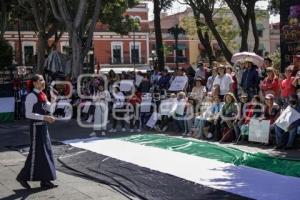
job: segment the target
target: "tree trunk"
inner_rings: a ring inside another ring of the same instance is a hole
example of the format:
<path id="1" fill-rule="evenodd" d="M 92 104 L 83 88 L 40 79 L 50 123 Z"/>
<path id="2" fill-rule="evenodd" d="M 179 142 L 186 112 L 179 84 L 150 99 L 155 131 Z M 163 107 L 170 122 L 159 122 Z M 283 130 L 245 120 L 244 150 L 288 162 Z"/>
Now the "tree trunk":
<path id="1" fill-rule="evenodd" d="M 259 38 L 258 31 L 256 23 L 255 8 L 255 2 L 254 5 L 252 5 L 248 8 L 250 13 L 251 22 L 253 34 L 255 43 L 254 44 L 253 52 L 257 53 L 259 49 Z"/>
<path id="2" fill-rule="evenodd" d="M 228 48 L 218 31 L 217 32 L 216 26 L 213 21 L 212 16 L 212 15 L 205 14 L 205 20 L 207 24 L 207 25 L 214 36 L 214 37 L 217 41 L 226 59 L 229 63 L 231 63 L 232 53 Z"/>
<path id="3" fill-rule="evenodd" d="M 241 41 L 240 52 L 247 51 L 249 51 L 248 46 L 249 27 L 250 19 L 248 10 L 247 10 L 245 15 L 241 6 L 242 2 L 241 1 L 225 0 L 231 11 L 232 11 L 236 18 L 240 28 L 241 32 Z"/>
<path id="4" fill-rule="evenodd" d="M 75 31 L 73 31 L 71 35 L 68 36 L 71 38 L 72 56 L 72 61 L 71 70 L 72 78 L 76 78 L 77 77 L 81 74 L 83 64 L 82 53 L 82 47 L 81 40 L 80 40 L 77 32 Z"/>
<path id="5" fill-rule="evenodd" d="M 47 49 L 47 43 L 48 39 L 47 38 L 45 32 L 41 31 L 40 33 L 39 31 L 38 38 L 38 44 L 37 61 L 37 73 L 43 73 L 44 67 L 45 56 L 45 52 Z"/>
<path id="6" fill-rule="evenodd" d="M 0 39 L 3 39 L 4 38 L 4 34 L 6 30 L 7 22 L 7 5 L 6 0 L 1 0 L 0 3 L 1 9 L 1 13 L 0 17 L 1 17 L 0 27 L 1 25 L 0 30 Z"/>
<path id="7" fill-rule="evenodd" d="M 208 33 L 206 32 L 203 36 L 203 33 L 201 29 L 201 23 L 199 18 L 198 15 L 194 15 L 197 28 L 197 34 L 199 39 L 201 43 L 204 47 L 206 51 L 206 55 L 208 56 L 209 60 L 210 64 L 211 63 L 216 60 L 213 50 L 210 43 L 210 39 Z"/>
<path id="8" fill-rule="evenodd" d="M 244 28 L 241 29 L 241 43 L 240 52 L 249 51 L 248 46 L 248 41 L 249 29 L 249 24 L 249 22 L 247 26 L 245 25 Z M 247 29 L 246 27 L 248 27 Z"/>
<path id="9" fill-rule="evenodd" d="M 161 27 L 160 14 L 161 11 L 160 6 L 160 1 L 158 0 L 153 0 L 154 6 L 154 25 L 155 29 L 156 47 L 156 55 L 157 53 L 159 71 L 162 71 L 164 68 L 165 63 L 164 62 L 164 49 L 162 35 Z"/>

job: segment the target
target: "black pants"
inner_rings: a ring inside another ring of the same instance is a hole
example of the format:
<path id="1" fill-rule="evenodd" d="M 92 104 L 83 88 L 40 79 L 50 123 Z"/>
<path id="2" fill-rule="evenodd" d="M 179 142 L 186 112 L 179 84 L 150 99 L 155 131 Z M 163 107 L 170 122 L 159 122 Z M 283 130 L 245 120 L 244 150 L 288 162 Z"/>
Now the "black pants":
<path id="1" fill-rule="evenodd" d="M 167 117 L 169 116 L 164 115 L 162 116 L 161 117 L 160 125 L 161 127 L 162 128 L 168 125 L 171 120 L 171 118 Z"/>
<path id="2" fill-rule="evenodd" d="M 124 117 L 125 113 L 123 109 L 120 112 L 120 110 L 115 108 L 114 110 L 113 108 L 112 124 L 113 124 L 112 127 L 113 129 L 117 129 L 116 128 L 119 121 L 121 123 L 121 127 L 124 128 L 125 126 L 125 121 Z"/>
<path id="3" fill-rule="evenodd" d="M 139 111 L 137 107 L 135 105 L 134 107 L 134 112 L 129 113 L 130 118 L 131 116 L 130 121 L 130 129 L 138 128 L 139 130 L 140 126 L 140 122 L 141 124 L 140 120 Z"/>
<path id="4" fill-rule="evenodd" d="M 31 122 L 30 133 L 30 137 L 31 143 L 29 153 L 26 160 L 23 168 L 18 175 L 18 178 L 25 181 L 50 181 L 56 179 L 56 173 L 53 155 L 51 147 L 51 142 L 48 131 L 48 125 L 44 122 Z"/>

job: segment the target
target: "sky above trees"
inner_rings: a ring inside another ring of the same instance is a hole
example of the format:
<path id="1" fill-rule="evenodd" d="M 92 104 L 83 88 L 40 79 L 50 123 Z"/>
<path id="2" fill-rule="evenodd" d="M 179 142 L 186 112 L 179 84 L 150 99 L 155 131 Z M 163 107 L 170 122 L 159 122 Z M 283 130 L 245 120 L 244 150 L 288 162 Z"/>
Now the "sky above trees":
<path id="1" fill-rule="evenodd" d="M 167 11 L 168 14 L 172 14 L 184 11 L 185 10 L 187 6 L 185 5 L 183 5 L 175 1 L 172 7 L 172 8 Z M 271 15 L 270 17 L 270 21 L 271 23 L 275 23 L 280 21 L 280 19 L 279 15 Z M 149 9 L 149 19 L 152 20 L 153 18 L 153 3 L 149 2 L 151 3 L 148 3 Z M 267 8 L 268 5 L 266 1 L 262 1 L 257 4 L 260 8 L 264 9 L 268 9 Z"/>

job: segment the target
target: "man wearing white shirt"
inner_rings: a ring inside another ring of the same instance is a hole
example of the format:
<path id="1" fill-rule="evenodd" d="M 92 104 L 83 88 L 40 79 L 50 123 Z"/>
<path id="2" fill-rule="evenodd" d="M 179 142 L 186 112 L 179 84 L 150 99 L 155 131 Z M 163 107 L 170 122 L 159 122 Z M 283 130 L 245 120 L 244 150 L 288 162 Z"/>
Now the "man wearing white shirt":
<path id="1" fill-rule="evenodd" d="M 225 66 L 221 65 L 218 68 L 218 74 L 213 83 L 213 87 L 215 87 L 219 88 L 220 92 L 221 99 L 222 98 L 227 94 L 227 93 L 232 91 L 232 87 L 233 81 L 230 75 L 228 74 L 226 74 L 226 70 Z"/>

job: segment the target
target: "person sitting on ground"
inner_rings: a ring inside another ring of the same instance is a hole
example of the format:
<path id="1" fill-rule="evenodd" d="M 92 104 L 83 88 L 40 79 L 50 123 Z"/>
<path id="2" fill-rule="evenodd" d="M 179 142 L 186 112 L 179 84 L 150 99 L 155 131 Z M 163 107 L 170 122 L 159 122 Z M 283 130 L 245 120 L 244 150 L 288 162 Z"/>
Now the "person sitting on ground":
<path id="1" fill-rule="evenodd" d="M 186 115 L 188 103 L 188 100 L 186 96 L 185 92 L 179 92 L 178 95 L 177 101 L 177 106 L 175 111 L 175 115 L 178 127 L 178 130 L 181 135 L 186 136 L 188 132 L 187 132 Z"/>
<path id="2" fill-rule="evenodd" d="M 246 115 L 246 111 L 248 106 L 248 95 L 246 93 L 242 93 L 240 96 L 239 107 L 238 105 L 239 111 L 238 109 L 239 113 L 238 112 L 239 116 L 234 122 L 233 125 L 234 125 L 234 129 L 236 136 L 236 138 L 238 138 L 240 134 L 240 128 Z"/>
<path id="3" fill-rule="evenodd" d="M 194 124 L 192 131 L 192 135 L 191 136 L 198 139 L 211 139 L 213 136 L 213 130 L 215 129 L 214 125 L 214 121 L 218 118 L 223 105 L 221 101 L 220 96 L 217 95 L 213 97 L 213 102 L 203 106 L 204 108 L 200 116 L 195 117 Z"/>
<path id="4" fill-rule="evenodd" d="M 263 107 L 259 96 L 258 95 L 254 95 L 256 96 L 253 96 L 251 103 L 246 106 L 244 104 L 244 108 L 240 108 L 245 110 L 244 113 L 243 119 L 241 121 L 238 125 L 237 128 L 235 126 L 235 130 L 236 138 L 239 138 L 240 134 L 242 134 L 242 140 L 244 140 L 244 137 L 248 135 L 249 131 L 249 124 L 251 119 L 254 118 L 261 118 L 263 114 Z"/>
<path id="5" fill-rule="evenodd" d="M 216 134 L 217 138 L 220 138 L 221 136 L 220 142 L 232 142 L 234 139 L 235 133 L 234 135 L 234 130 L 233 123 L 236 119 L 238 115 L 238 108 L 237 101 L 233 93 L 227 93 L 224 98 L 225 102 L 222 108 L 219 122 L 219 126 L 217 126 L 216 130 Z"/>
<path id="6" fill-rule="evenodd" d="M 297 120 L 288 127 L 288 131 L 285 131 L 275 124 L 276 143 L 276 145 L 275 149 L 280 149 L 284 148 L 286 150 L 292 149 L 293 147 L 294 141 L 297 134 L 298 128 L 300 125 L 300 120 Z M 299 99 L 297 95 L 292 95 L 289 99 L 289 105 L 299 113 L 300 113 L 300 108 Z M 284 137 L 287 136 L 288 134 L 288 138 L 287 142 L 284 141 Z"/>
<path id="7" fill-rule="evenodd" d="M 169 98 L 164 101 L 162 101 L 159 107 L 160 115 L 161 116 L 160 119 L 158 129 L 163 132 L 165 132 L 168 128 L 169 123 L 172 121 L 172 118 L 176 110 L 177 104 L 177 98 L 175 93 L 171 93 L 173 94 L 170 94 L 170 98 Z M 163 109 L 166 109 L 166 111 L 163 111 Z"/>
<path id="8" fill-rule="evenodd" d="M 259 119 L 262 120 L 270 120 L 270 135 L 274 135 L 275 131 L 274 133 L 275 124 L 274 124 L 278 117 L 279 117 L 281 110 L 280 106 L 275 102 L 275 98 L 274 95 L 270 94 L 269 94 L 265 96 L 265 104 L 264 115 Z M 269 144 L 273 143 L 273 141 L 272 137 L 270 137 L 269 142 Z"/>

